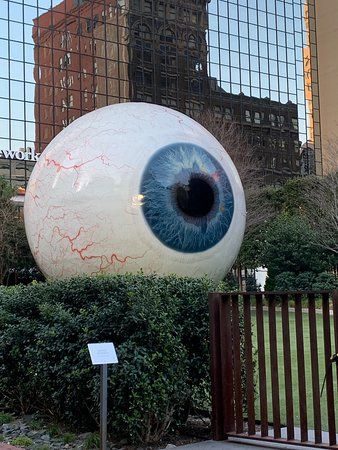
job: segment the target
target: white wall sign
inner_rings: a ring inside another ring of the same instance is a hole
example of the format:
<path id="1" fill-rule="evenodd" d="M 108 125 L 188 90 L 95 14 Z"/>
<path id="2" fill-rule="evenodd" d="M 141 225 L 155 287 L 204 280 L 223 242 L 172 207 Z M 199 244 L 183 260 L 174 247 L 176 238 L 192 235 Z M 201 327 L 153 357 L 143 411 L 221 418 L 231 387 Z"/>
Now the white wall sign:
<path id="1" fill-rule="evenodd" d="M 110 364 L 118 363 L 118 361 L 114 345 L 113 343 L 92 343 L 88 345 L 89 352 L 93 365 Z"/>
<path id="2" fill-rule="evenodd" d="M 30 161 L 37 161 L 40 155 L 40 153 L 35 153 L 35 150 L 29 147 L 25 148 L 20 148 L 17 150 L 0 150 L 0 157 L 2 157 L 6 159 L 12 159 Z"/>

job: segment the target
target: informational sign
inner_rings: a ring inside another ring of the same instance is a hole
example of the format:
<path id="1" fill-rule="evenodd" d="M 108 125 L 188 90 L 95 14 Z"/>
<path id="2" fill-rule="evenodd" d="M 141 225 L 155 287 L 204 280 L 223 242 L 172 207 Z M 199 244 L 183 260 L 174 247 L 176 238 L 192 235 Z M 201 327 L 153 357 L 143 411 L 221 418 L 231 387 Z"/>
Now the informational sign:
<path id="1" fill-rule="evenodd" d="M 118 361 L 114 345 L 113 343 L 92 343 L 87 345 L 88 347 L 91 359 L 93 365 L 112 364 L 118 363 Z"/>

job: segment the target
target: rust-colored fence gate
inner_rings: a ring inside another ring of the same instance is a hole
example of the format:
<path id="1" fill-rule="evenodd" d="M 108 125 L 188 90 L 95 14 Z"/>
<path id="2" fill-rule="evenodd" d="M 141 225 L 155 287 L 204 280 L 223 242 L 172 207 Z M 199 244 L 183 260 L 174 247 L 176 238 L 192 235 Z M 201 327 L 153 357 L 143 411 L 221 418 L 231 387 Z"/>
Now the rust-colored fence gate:
<path id="1" fill-rule="evenodd" d="M 213 293 L 209 295 L 211 342 L 212 414 L 213 440 L 224 440 L 231 436 L 323 448 L 337 449 L 336 421 L 338 414 L 338 365 L 335 354 L 338 350 L 338 290 L 331 296 L 329 292 L 289 292 Z M 325 380 L 325 386 L 321 397 L 321 385 Z M 323 433 L 323 420 L 328 433 Z"/>

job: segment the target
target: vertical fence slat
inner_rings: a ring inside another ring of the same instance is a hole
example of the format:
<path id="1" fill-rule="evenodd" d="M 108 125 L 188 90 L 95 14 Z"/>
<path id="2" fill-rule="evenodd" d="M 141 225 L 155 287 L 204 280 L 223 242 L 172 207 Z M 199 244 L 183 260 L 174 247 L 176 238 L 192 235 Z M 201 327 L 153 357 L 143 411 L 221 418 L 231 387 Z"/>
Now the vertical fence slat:
<path id="1" fill-rule="evenodd" d="M 261 436 L 263 437 L 268 436 L 268 423 L 267 400 L 266 377 L 265 348 L 264 326 L 263 313 L 263 309 L 262 294 L 258 293 L 260 294 L 256 294 L 256 318 L 257 336 L 258 358 L 259 384 L 260 413 L 261 427 Z"/>
<path id="2" fill-rule="evenodd" d="M 255 421 L 254 398 L 254 378 L 253 369 L 252 346 L 252 339 L 251 316 L 251 303 L 250 294 L 243 294 L 244 314 L 244 325 L 245 347 L 246 379 L 247 406 L 248 418 L 248 435 L 255 435 Z"/>
<path id="3" fill-rule="evenodd" d="M 243 413 L 242 390 L 241 358 L 240 343 L 240 335 L 239 312 L 238 295 L 234 294 L 232 297 L 232 312 L 233 346 L 234 370 L 234 386 L 235 408 L 235 421 L 236 433 L 243 433 Z"/>
<path id="4" fill-rule="evenodd" d="M 285 392 L 286 410 L 287 432 L 287 440 L 294 440 L 294 418 L 293 401 L 292 384 L 291 355 L 290 336 L 289 317 L 288 298 L 288 294 L 284 294 L 282 297 L 282 319 L 283 341 L 284 370 Z"/>
<path id="5" fill-rule="evenodd" d="M 222 440 L 226 438 L 224 430 L 224 414 L 222 400 L 223 398 L 221 360 L 220 333 L 220 314 L 221 294 L 217 293 L 209 293 L 210 336 L 211 366 L 211 383 L 212 405 L 212 436 L 214 440 Z"/>
<path id="6" fill-rule="evenodd" d="M 308 296 L 308 305 L 309 325 L 310 337 L 311 359 L 312 390 L 313 394 L 313 406 L 315 439 L 315 443 L 321 443 L 322 441 L 321 407 L 320 392 L 319 370 L 318 359 L 318 349 L 317 334 L 315 302 L 315 295 L 311 292 Z"/>
<path id="7" fill-rule="evenodd" d="M 331 350 L 330 321 L 329 300 L 329 294 L 323 294 L 322 298 L 323 300 L 323 328 L 324 342 L 325 360 L 325 364 L 327 372 L 326 385 L 326 390 L 327 408 L 328 416 L 329 438 L 329 445 L 336 445 L 335 417 L 334 401 L 333 378 L 333 372 L 331 364 L 330 366 Z"/>
<path id="8" fill-rule="evenodd" d="M 334 327 L 334 337 L 335 347 L 334 352 L 338 354 L 338 290 L 334 290 L 332 298 L 333 304 Z M 336 366 L 337 384 L 337 388 L 338 386 L 338 364 L 337 362 Z"/>
<path id="9" fill-rule="evenodd" d="M 221 351 L 221 368 L 223 384 L 224 426 L 224 432 L 226 433 L 234 430 L 234 400 L 233 369 L 232 339 L 231 318 L 231 299 L 229 294 L 222 294 L 222 301 L 220 307 L 220 319 Z"/>
<path id="10" fill-rule="evenodd" d="M 277 439 L 281 438 L 280 413 L 279 386 L 278 367 L 277 341 L 276 324 L 276 303 L 274 294 L 268 295 L 269 307 L 269 326 L 270 348 L 270 358 L 271 374 L 272 396 L 273 417 L 274 437 Z"/>
<path id="11" fill-rule="evenodd" d="M 297 359 L 298 375 L 299 403 L 300 422 L 301 434 L 301 442 L 305 442 L 308 441 L 307 413 L 306 390 L 305 368 L 304 347 L 303 332 L 302 309 L 302 296 L 299 292 L 295 296 L 295 310 L 296 332 Z"/>

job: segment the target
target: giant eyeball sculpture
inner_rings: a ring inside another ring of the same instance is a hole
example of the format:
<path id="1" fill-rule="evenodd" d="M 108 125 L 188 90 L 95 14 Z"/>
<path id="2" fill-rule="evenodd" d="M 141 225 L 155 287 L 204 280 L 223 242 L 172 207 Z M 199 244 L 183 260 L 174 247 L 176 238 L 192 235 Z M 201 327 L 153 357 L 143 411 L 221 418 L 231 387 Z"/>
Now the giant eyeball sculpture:
<path id="1" fill-rule="evenodd" d="M 98 109 L 77 119 L 53 139 L 37 162 L 29 181 L 25 198 L 24 213 L 26 231 L 31 250 L 41 270 L 48 278 L 57 279 L 86 274 L 138 272 L 165 274 L 174 273 L 187 276 L 209 276 L 216 280 L 222 279 L 235 260 L 242 241 L 245 225 L 245 199 L 240 179 L 232 161 L 218 141 L 205 129 L 192 119 L 176 111 L 157 105 L 141 103 L 124 103 Z"/>

